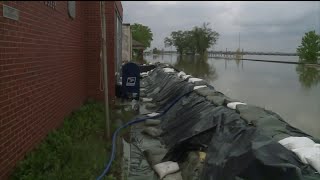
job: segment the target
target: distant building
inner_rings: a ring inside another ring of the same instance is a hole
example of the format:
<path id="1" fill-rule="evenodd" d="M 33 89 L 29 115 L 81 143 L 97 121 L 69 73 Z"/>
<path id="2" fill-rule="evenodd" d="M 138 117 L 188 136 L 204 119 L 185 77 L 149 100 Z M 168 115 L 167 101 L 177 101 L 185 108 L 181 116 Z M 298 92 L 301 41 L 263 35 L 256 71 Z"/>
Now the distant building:
<path id="1" fill-rule="evenodd" d="M 131 28 L 130 24 L 122 24 L 122 62 L 128 62 L 132 60 L 132 37 Z"/>
<path id="2" fill-rule="evenodd" d="M 141 52 L 141 55 L 146 48 L 142 43 L 133 39 L 132 42 L 132 48 L 133 50 L 137 50 Z"/>

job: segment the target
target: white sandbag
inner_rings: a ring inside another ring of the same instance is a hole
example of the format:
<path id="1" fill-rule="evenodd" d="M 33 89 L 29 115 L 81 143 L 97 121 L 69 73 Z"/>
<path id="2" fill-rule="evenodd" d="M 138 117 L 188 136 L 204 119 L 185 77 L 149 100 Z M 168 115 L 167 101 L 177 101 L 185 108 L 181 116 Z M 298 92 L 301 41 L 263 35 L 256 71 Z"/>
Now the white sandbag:
<path id="1" fill-rule="evenodd" d="M 142 72 L 144 73 L 140 73 L 140 77 L 141 76 L 143 77 L 148 76 L 148 72 Z"/>
<path id="2" fill-rule="evenodd" d="M 159 115 L 159 113 L 156 113 L 154 112 L 149 114 L 146 116 L 153 117 Z"/>
<path id="3" fill-rule="evenodd" d="M 184 80 L 192 76 L 190 75 L 182 75 L 182 77 Z"/>
<path id="4" fill-rule="evenodd" d="M 176 71 L 175 70 L 171 68 L 163 68 L 164 72 L 168 73 L 172 73 Z"/>
<path id="5" fill-rule="evenodd" d="M 236 106 L 240 104 L 244 105 L 248 105 L 246 103 L 238 102 L 230 102 L 232 103 L 228 103 L 227 106 L 228 108 L 232 109 L 236 109 Z"/>
<path id="6" fill-rule="evenodd" d="M 139 102 L 137 100 L 133 99 L 131 103 L 131 106 L 132 110 L 137 111 L 139 110 Z"/>
<path id="7" fill-rule="evenodd" d="M 306 159 L 308 158 L 306 157 L 310 157 L 316 155 L 317 153 L 319 157 L 320 153 L 320 147 L 314 146 L 312 147 L 304 147 L 296 149 L 291 150 L 299 157 L 299 159 L 305 164 L 309 164 Z"/>
<path id="8" fill-rule="evenodd" d="M 170 174 L 164 177 L 163 180 L 183 180 L 181 173 L 182 172 L 175 172 L 177 173 Z"/>
<path id="9" fill-rule="evenodd" d="M 198 78 L 191 78 L 187 81 L 193 83 L 200 81 L 204 81 L 202 79 Z"/>
<path id="10" fill-rule="evenodd" d="M 150 102 L 154 99 L 150 98 L 142 98 L 142 101 L 145 102 Z"/>
<path id="11" fill-rule="evenodd" d="M 181 71 L 176 75 L 179 77 L 185 76 L 187 74 L 185 72 Z"/>
<path id="12" fill-rule="evenodd" d="M 312 140 L 306 137 L 288 137 L 286 138 L 285 138 L 279 141 L 278 142 L 285 147 L 290 150 L 301 148 L 309 147 L 313 147 L 315 144 L 316 143 Z"/>
<path id="13" fill-rule="evenodd" d="M 192 89 L 194 90 L 202 88 L 207 87 L 206 85 L 201 85 L 203 86 L 196 86 Z"/>
<path id="14" fill-rule="evenodd" d="M 310 156 L 306 157 L 306 159 L 308 163 L 309 164 L 320 173 L 320 151 L 317 152 L 319 153 L 316 153 Z"/>
<path id="15" fill-rule="evenodd" d="M 174 173 L 178 171 L 179 171 L 179 167 L 178 163 L 172 161 L 168 161 L 166 162 L 160 163 L 153 166 L 153 168 L 159 176 L 161 180 L 162 179 L 166 176 L 166 175 Z"/>

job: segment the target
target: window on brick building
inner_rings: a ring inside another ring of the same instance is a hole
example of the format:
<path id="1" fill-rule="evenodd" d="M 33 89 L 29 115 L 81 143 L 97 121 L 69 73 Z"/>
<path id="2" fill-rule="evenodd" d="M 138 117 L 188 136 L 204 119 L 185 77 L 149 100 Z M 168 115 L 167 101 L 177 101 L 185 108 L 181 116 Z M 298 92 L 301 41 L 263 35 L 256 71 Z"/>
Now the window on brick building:
<path id="1" fill-rule="evenodd" d="M 43 1 L 45 2 L 43 3 L 49 7 L 52 7 L 50 8 L 56 9 L 56 1 Z"/>
<path id="2" fill-rule="evenodd" d="M 76 13 L 76 1 L 68 1 L 68 12 L 69 16 L 73 19 L 75 19 Z"/>

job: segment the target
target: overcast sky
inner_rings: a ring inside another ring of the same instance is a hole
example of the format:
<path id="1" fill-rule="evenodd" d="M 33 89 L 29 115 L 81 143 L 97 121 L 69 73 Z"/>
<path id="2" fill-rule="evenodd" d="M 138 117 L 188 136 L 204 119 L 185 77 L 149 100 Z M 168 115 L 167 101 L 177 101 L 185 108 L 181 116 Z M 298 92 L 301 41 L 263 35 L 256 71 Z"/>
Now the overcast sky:
<path id="1" fill-rule="evenodd" d="M 220 37 L 217 44 L 213 50 L 225 50 L 226 48 L 234 50 L 238 47 L 238 37 L 240 31 L 241 46 L 244 50 L 253 51 L 268 51 L 295 52 L 297 47 L 301 43 L 301 38 L 305 32 L 312 30 L 320 31 L 320 5 L 319 1 L 302 2 L 282 2 L 276 1 L 264 2 L 260 1 L 254 2 L 209 1 L 196 2 L 188 1 L 122 1 L 124 12 L 123 23 L 139 23 L 149 26 L 153 33 L 153 41 L 150 48 L 164 48 L 163 39 L 173 31 L 190 29 L 195 26 L 199 26 L 204 22 L 210 22 L 212 28 L 220 34 Z"/>

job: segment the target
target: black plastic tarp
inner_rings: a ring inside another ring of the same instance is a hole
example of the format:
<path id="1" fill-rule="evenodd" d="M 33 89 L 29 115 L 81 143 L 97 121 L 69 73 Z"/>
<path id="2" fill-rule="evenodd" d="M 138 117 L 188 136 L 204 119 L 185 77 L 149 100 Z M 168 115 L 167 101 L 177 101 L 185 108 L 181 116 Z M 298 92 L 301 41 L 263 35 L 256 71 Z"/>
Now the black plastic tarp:
<path id="1" fill-rule="evenodd" d="M 163 131 L 161 139 L 169 149 L 162 161 L 176 161 L 180 163 L 184 162 L 187 158 L 190 151 L 201 150 L 207 153 L 201 176 L 202 180 L 234 180 L 238 179 L 261 180 L 268 179 L 277 180 L 288 179 L 292 180 L 311 179 L 320 179 L 320 175 L 309 165 L 304 165 L 295 154 L 278 143 L 279 140 L 290 136 L 306 136 L 319 143 L 319 140 L 290 125 L 275 113 L 261 108 L 249 105 L 238 105 L 235 111 L 225 106 L 227 103 L 236 101 L 211 88 L 203 88 L 196 91 L 181 99 L 161 118 L 163 123 L 159 124 Z M 166 73 L 161 69 L 165 66 L 161 66 L 154 69 L 152 73 L 147 77 L 149 85 L 146 89 L 149 93 L 158 88 L 158 93 L 150 94 L 154 101 L 161 105 L 171 102 L 173 98 L 177 97 L 192 89 L 194 85 L 178 77 L 177 72 L 173 73 Z"/>

